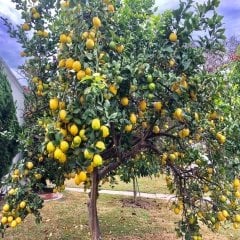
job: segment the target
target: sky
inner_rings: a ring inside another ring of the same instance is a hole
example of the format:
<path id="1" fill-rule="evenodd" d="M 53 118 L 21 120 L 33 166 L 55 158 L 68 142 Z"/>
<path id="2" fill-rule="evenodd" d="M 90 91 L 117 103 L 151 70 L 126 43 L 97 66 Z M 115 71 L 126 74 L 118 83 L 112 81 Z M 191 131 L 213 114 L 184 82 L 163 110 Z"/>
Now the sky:
<path id="1" fill-rule="evenodd" d="M 21 47 L 16 41 L 16 40 L 9 37 L 7 32 L 7 28 L 3 24 L 3 22 L 0 18 L 0 57 L 2 57 L 11 69 L 18 79 L 21 84 L 26 86 L 26 80 L 21 77 L 18 73 L 18 66 L 24 63 L 24 59 L 20 57 Z M 223 22 L 226 29 L 226 36 L 230 37 L 234 35 L 236 36 L 240 36 L 239 32 L 240 28 L 240 0 L 221 0 L 220 6 L 218 9 L 218 13 L 224 16 Z M 16 9 L 15 11 L 14 4 L 9 0 L 0 0 L 0 16 L 8 18 L 14 25 L 21 24 L 22 22 L 20 14 Z M 173 9 L 178 7 L 179 0 L 156 0 L 156 4 L 159 8 L 160 13 L 161 12 L 167 9 Z M 195 0 L 199 3 L 206 0 Z"/>

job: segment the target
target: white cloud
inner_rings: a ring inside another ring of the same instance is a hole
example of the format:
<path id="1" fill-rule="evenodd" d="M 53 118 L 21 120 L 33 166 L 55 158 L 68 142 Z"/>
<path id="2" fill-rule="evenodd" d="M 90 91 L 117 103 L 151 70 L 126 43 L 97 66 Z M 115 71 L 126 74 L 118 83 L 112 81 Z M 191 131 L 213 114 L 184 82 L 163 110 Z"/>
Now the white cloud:
<path id="1" fill-rule="evenodd" d="M 232 2 L 228 0 L 222 0 L 220 6 L 224 8 L 236 8 L 234 9 L 239 8 L 240 8 L 240 1 L 236 0 Z"/>
<path id="2" fill-rule="evenodd" d="M 22 22 L 21 20 L 21 16 L 20 12 L 15 9 L 15 4 L 10 1 L 12 0 L 0 0 L 0 15 L 6 17 L 11 20 L 13 24 L 18 24 Z"/>
<path id="3" fill-rule="evenodd" d="M 155 5 L 159 7 L 159 11 L 162 12 L 168 9 L 174 9 L 178 7 L 179 6 L 179 2 L 181 1 L 177 0 L 170 0 L 172 1 L 166 0 L 156 0 L 155 3 Z M 199 3 L 202 3 L 208 1 L 206 0 L 199 0 L 195 2 Z"/>
<path id="4" fill-rule="evenodd" d="M 173 1 L 165 0 L 156 0 L 155 5 L 158 6 L 158 10 L 161 12 L 166 10 L 168 9 L 172 9 L 177 7 L 179 2 L 178 0 L 171 0 Z"/>

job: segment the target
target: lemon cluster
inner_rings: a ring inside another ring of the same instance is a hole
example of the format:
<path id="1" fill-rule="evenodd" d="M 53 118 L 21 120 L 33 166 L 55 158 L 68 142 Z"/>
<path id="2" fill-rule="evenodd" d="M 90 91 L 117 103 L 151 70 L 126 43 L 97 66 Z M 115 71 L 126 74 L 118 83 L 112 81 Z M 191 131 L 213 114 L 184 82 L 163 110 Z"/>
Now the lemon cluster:
<path id="1" fill-rule="evenodd" d="M 2 209 L 2 213 L 1 224 L 5 225 L 9 225 L 10 227 L 14 228 L 22 222 L 21 214 L 24 212 L 27 205 L 28 204 L 24 201 L 21 201 L 18 205 L 16 209 L 11 208 L 10 204 L 6 203 L 3 205 Z M 18 189 L 11 189 L 8 191 L 8 195 L 13 195 L 17 194 Z"/>
<path id="2" fill-rule="evenodd" d="M 75 183 L 78 185 L 83 182 L 88 181 L 88 175 L 93 171 L 95 167 L 99 167 L 103 164 L 103 160 L 100 154 L 102 152 L 106 149 L 105 142 L 104 144 L 103 139 L 107 138 L 110 133 L 109 129 L 106 125 L 102 125 L 99 118 L 92 119 L 91 124 L 82 128 L 78 124 L 68 121 L 68 110 L 64 109 L 66 104 L 62 103 L 60 108 L 60 101 L 56 98 L 52 98 L 49 102 L 49 107 L 54 113 L 58 117 L 58 121 L 56 125 L 56 129 L 62 135 L 62 139 L 59 144 L 54 139 L 46 142 L 46 150 L 48 157 L 53 159 L 57 161 L 61 164 L 67 163 L 68 157 L 68 153 L 76 148 L 82 149 L 81 150 L 87 165 L 84 171 L 77 168 L 75 174 L 72 173 L 66 174 L 66 178 L 74 178 Z M 100 139 L 94 143 L 89 143 L 87 133 L 92 131 L 95 132 L 100 132 Z M 92 147 L 86 147 L 90 145 Z M 95 148 L 95 151 L 91 150 Z"/>

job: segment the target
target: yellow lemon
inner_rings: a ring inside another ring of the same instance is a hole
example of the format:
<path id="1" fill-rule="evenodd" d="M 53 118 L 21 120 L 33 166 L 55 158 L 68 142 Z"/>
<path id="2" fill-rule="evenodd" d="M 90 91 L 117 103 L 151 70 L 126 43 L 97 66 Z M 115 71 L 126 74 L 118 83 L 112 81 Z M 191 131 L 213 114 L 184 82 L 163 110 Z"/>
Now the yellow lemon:
<path id="1" fill-rule="evenodd" d="M 180 83 L 181 87 L 185 88 L 186 90 L 188 88 L 188 84 L 186 80 L 181 80 Z"/>
<path id="2" fill-rule="evenodd" d="M 222 213 L 225 218 L 229 217 L 229 215 L 227 211 L 225 210 L 223 210 Z"/>
<path id="3" fill-rule="evenodd" d="M 109 128 L 106 126 L 101 126 L 100 130 L 102 131 L 102 137 L 104 138 L 108 137 L 110 133 L 109 132 Z"/>
<path id="4" fill-rule="evenodd" d="M 8 191 L 8 195 L 14 195 L 16 193 L 15 189 L 11 188 L 13 189 L 11 189 Z"/>
<path id="5" fill-rule="evenodd" d="M 208 168 L 207 170 L 208 174 L 213 174 L 213 168 Z"/>
<path id="6" fill-rule="evenodd" d="M 225 143 L 226 139 L 226 137 L 219 132 L 216 134 L 216 137 L 219 143 L 221 144 Z"/>
<path id="7" fill-rule="evenodd" d="M 127 106 L 129 103 L 129 99 L 126 97 L 121 98 L 121 101 L 120 101 L 122 105 L 123 106 Z"/>
<path id="8" fill-rule="evenodd" d="M 26 207 L 26 203 L 27 202 L 24 201 L 20 202 L 19 206 L 22 210 L 23 209 Z"/>
<path id="9" fill-rule="evenodd" d="M 221 195 L 220 197 L 220 201 L 224 203 L 225 202 L 227 201 L 227 197 L 225 195 Z"/>
<path id="10" fill-rule="evenodd" d="M 196 111 L 194 114 L 195 121 L 198 122 L 200 118 L 198 113 Z"/>
<path id="11" fill-rule="evenodd" d="M 59 159 L 58 159 L 60 163 L 65 163 L 67 159 L 67 158 L 66 154 L 62 152 L 59 157 Z"/>
<path id="12" fill-rule="evenodd" d="M 153 131 L 152 129 L 153 133 L 157 134 L 160 133 L 160 129 L 159 126 L 155 125 L 154 124 Z"/>
<path id="13" fill-rule="evenodd" d="M 8 223 L 11 223 L 13 220 L 13 216 L 10 216 L 6 219 L 8 219 Z"/>
<path id="14" fill-rule="evenodd" d="M 166 163 L 168 156 L 168 154 L 167 153 L 163 153 L 162 157 L 161 158 L 162 163 Z"/>
<path id="15" fill-rule="evenodd" d="M 93 130 L 99 130 L 101 126 L 101 124 L 99 118 L 95 118 L 94 120 L 93 118 L 91 125 Z"/>
<path id="16" fill-rule="evenodd" d="M 79 81 L 83 79 L 86 75 L 85 71 L 81 70 L 77 72 L 77 78 Z"/>
<path id="17" fill-rule="evenodd" d="M 15 175 L 19 175 L 20 173 L 19 169 L 15 169 L 14 172 Z"/>
<path id="18" fill-rule="evenodd" d="M 2 224 L 6 224 L 8 221 L 7 217 L 3 216 L 5 217 L 2 217 L 1 222 Z"/>
<path id="19" fill-rule="evenodd" d="M 176 160 L 177 158 L 175 154 L 173 153 L 169 155 L 169 159 L 172 161 Z"/>
<path id="20" fill-rule="evenodd" d="M 85 149 L 84 152 L 84 157 L 87 159 L 92 159 L 94 154 L 87 149 Z"/>
<path id="21" fill-rule="evenodd" d="M 25 31 L 29 31 L 30 29 L 30 25 L 28 23 L 24 23 L 22 26 L 22 29 Z"/>
<path id="22" fill-rule="evenodd" d="M 124 130 L 127 132 L 131 132 L 133 127 L 133 125 L 131 124 L 129 124 L 125 126 Z"/>
<path id="23" fill-rule="evenodd" d="M 49 34 L 47 31 L 43 31 L 43 37 L 47 38 Z"/>
<path id="24" fill-rule="evenodd" d="M 77 174 L 76 173 L 74 180 L 75 184 L 78 185 L 81 183 L 81 180 L 79 175 Z"/>
<path id="25" fill-rule="evenodd" d="M 210 112 L 209 119 L 210 120 L 214 120 L 218 119 L 219 116 L 218 115 L 216 111 L 215 111 L 211 113 Z"/>
<path id="26" fill-rule="evenodd" d="M 54 99 L 50 99 L 49 104 L 50 109 L 54 111 L 58 109 L 59 102 L 57 98 L 52 98 Z"/>
<path id="27" fill-rule="evenodd" d="M 86 142 L 87 138 L 85 134 L 85 129 L 81 129 L 79 133 L 79 135 L 84 142 L 85 140 Z"/>
<path id="28" fill-rule="evenodd" d="M 89 37 L 94 40 L 95 36 L 96 38 L 96 33 L 94 31 L 90 31 L 89 33 Z"/>
<path id="29" fill-rule="evenodd" d="M 10 208 L 10 205 L 9 204 L 5 204 L 2 209 L 3 209 L 4 212 L 8 212 Z"/>
<path id="30" fill-rule="evenodd" d="M 180 132 L 179 130 L 179 134 L 180 138 L 184 138 L 189 136 L 190 134 L 190 130 L 187 128 L 182 129 Z"/>
<path id="31" fill-rule="evenodd" d="M 86 44 L 86 48 L 90 50 L 94 48 L 95 44 L 93 40 L 89 38 L 88 40 L 87 38 Z"/>
<path id="32" fill-rule="evenodd" d="M 95 154 L 97 155 L 94 155 L 93 160 L 94 167 L 96 167 L 101 166 L 103 161 L 101 156 L 99 154 Z"/>
<path id="33" fill-rule="evenodd" d="M 169 40 L 172 42 L 176 42 L 177 40 L 177 34 L 173 32 L 173 34 L 172 32 L 169 36 Z"/>
<path id="34" fill-rule="evenodd" d="M 72 38 L 69 36 L 67 36 L 67 43 L 71 44 L 70 43 L 72 42 Z"/>
<path id="35" fill-rule="evenodd" d="M 82 39 L 85 40 L 88 38 L 89 34 L 88 32 L 84 32 L 83 34 L 82 32 Z"/>
<path id="36" fill-rule="evenodd" d="M 53 142 L 50 141 L 49 143 L 48 141 L 47 148 L 48 153 L 53 153 L 55 151 L 55 147 L 53 143 Z"/>
<path id="37" fill-rule="evenodd" d="M 21 217 L 18 217 L 14 220 L 16 220 L 17 224 L 20 224 L 22 221 Z"/>
<path id="38" fill-rule="evenodd" d="M 139 108 L 143 113 L 147 108 L 147 104 L 145 100 L 141 100 L 139 103 Z"/>
<path id="39" fill-rule="evenodd" d="M 109 87 L 109 91 L 114 95 L 118 94 L 117 93 L 117 89 L 115 85 L 113 84 L 112 83 Z"/>
<path id="40" fill-rule="evenodd" d="M 74 61 L 72 58 L 67 58 L 69 59 L 66 59 L 65 65 L 67 69 L 72 69 Z"/>
<path id="41" fill-rule="evenodd" d="M 34 174 L 34 175 L 37 180 L 40 180 L 42 177 L 42 175 L 38 173 Z"/>
<path id="42" fill-rule="evenodd" d="M 114 13 L 115 10 L 113 5 L 111 4 L 109 4 L 107 8 L 109 12 Z"/>
<path id="43" fill-rule="evenodd" d="M 173 114 L 174 118 L 180 121 L 184 120 L 183 119 L 183 110 L 181 108 L 177 108 Z"/>
<path id="44" fill-rule="evenodd" d="M 234 217 L 235 221 L 239 223 L 240 223 L 240 214 L 236 214 Z"/>
<path id="45" fill-rule="evenodd" d="M 91 76 L 92 75 L 92 71 L 91 68 L 87 67 L 85 70 L 85 74 L 88 76 Z"/>
<path id="46" fill-rule="evenodd" d="M 64 1 L 61 5 L 62 8 L 68 8 L 70 6 L 70 2 L 68 1 Z"/>
<path id="47" fill-rule="evenodd" d="M 79 72 L 81 69 L 81 65 L 80 61 L 74 61 L 73 66 L 72 64 L 72 69 L 77 72 Z"/>
<path id="48" fill-rule="evenodd" d="M 87 176 L 86 172 L 82 171 L 78 174 L 79 176 L 79 178 L 81 182 L 82 182 L 86 181 L 87 177 Z"/>
<path id="49" fill-rule="evenodd" d="M 204 185 L 203 190 L 205 193 L 209 192 L 209 187 L 206 185 Z"/>
<path id="50" fill-rule="evenodd" d="M 237 178 L 233 180 L 233 186 L 234 188 L 238 188 L 240 186 L 240 182 L 238 178 Z"/>
<path id="51" fill-rule="evenodd" d="M 41 13 L 37 12 L 33 14 L 33 18 L 35 19 L 39 19 L 40 18 L 40 14 Z"/>
<path id="52" fill-rule="evenodd" d="M 154 108 L 156 111 L 160 111 L 162 108 L 162 103 L 160 102 L 154 102 L 153 106 L 154 104 Z"/>
<path id="53" fill-rule="evenodd" d="M 233 225 L 234 230 L 235 229 L 239 229 L 240 226 L 239 223 L 234 222 Z"/>
<path id="54" fill-rule="evenodd" d="M 169 65 L 170 67 L 174 67 L 176 63 L 176 61 L 174 59 L 170 59 L 169 61 Z"/>
<path id="55" fill-rule="evenodd" d="M 137 116 L 133 113 L 131 113 L 130 116 L 130 121 L 132 124 L 136 124 L 137 120 Z"/>
<path id="56" fill-rule="evenodd" d="M 67 141 L 61 141 L 60 144 L 60 148 L 62 152 L 67 152 L 69 148 L 69 145 Z"/>
<path id="57" fill-rule="evenodd" d="M 67 41 L 67 35 L 63 34 L 61 34 L 60 37 L 59 41 L 61 42 L 59 43 L 66 43 Z"/>
<path id="58" fill-rule="evenodd" d="M 93 17 L 92 22 L 94 27 L 97 28 L 101 27 L 101 20 L 97 17 Z"/>
<path id="59" fill-rule="evenodd" d="M 174 212 L 177 216 L 181 211 L 180 208 L 176 207 L 174 208 Z"/>
<path id="60" fill-rule="evenodd" d="M 33 168 L 34 164 L 30 161 L 26 163 L 26 167 L 30 170 Z"/>
<path id="61" fill-rule="evenodd" d="M 78 145 L 77 146 L 81 144 L 81 137 L 79 136 L 75 136 L 73 140 L 74 145 Z"/>
<path id="62" fill-rule="evenodd" d="M 99 141 L 95 144 L 96 148 L 97 148 L 101 151 L 104 151 L 106 148 L 104 142 L 100 141 Z"/>
<path id="63" fill-rule="evenodd" d="M 54 159 L 60 160 L 58 159 L 60 159 L 62 154 L 63 154 L 62 150 L 60 148 L 56 148 L 56 150 L 54 152 Z"/>
<path id="64" fill-rule="evenodd" d="M 39 30 L 35 33 L 40 37 L 43 36 L 43 31 Z"/>
<path id="65" fill-rule="evenodd" d="M 92 165 L 89 165 L 87 168 L 87 173 L 92 173 L 94 169 Z"/>
<path id="66" fill-rule="evenodd" d="M 69 132 L 70 132 L 72 136 L 76 136 L 78 133 L 78 128 L 76 124 L 72 124 L 69 130 Z"/>
<path id="67" fill-rule="evenodd" d="M 60 120 L 64 121 L 66 118 L 67 114 L 66 110 L 60 110 L 59 115 Z"/>
<path id="68" fill-rule="evenodd" d="M 116 51 L 119 53 L 122 53 L 124 50 L 124 46 L 123 45 L 119 45 L 116 47 Z"/>
<path id="69" fill-rule="evenodd" d="M 145 121 L 142 122 L 142 127 L 145 129 L 147 129 L 149 125 L 147 125 L 149 124 Z"/>
<path id="70" fill-rule="evenodd" d="M 31 7 L 31 13 L 33 14 L 37 12 L 37 9 L 33 7 L 32 9 Z"/>
<path id="71" fill-rule="evenodd" d="M 58 64 L 59 69 L 60 68 L 64 68 L 65 66 L 65 59 L 61 59 Z"/>

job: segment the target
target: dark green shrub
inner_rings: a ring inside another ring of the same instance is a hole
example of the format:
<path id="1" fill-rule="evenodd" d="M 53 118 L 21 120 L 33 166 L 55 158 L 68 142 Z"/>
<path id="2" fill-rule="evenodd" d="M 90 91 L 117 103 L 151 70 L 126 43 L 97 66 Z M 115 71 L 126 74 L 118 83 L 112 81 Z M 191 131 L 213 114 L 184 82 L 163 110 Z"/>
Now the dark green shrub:
<path id="1" fill-rule="evenodd" d="M 12 95 L 12 92 L 6 76 L 3 72 L 3 70 L 0 66 L 0 178 L 2 178 L 8 171 L 11 164 L 12 159 L 15 155 L 17 151 L 17 132 L 19 127 L 16 116 L 16 111 Z"/>

